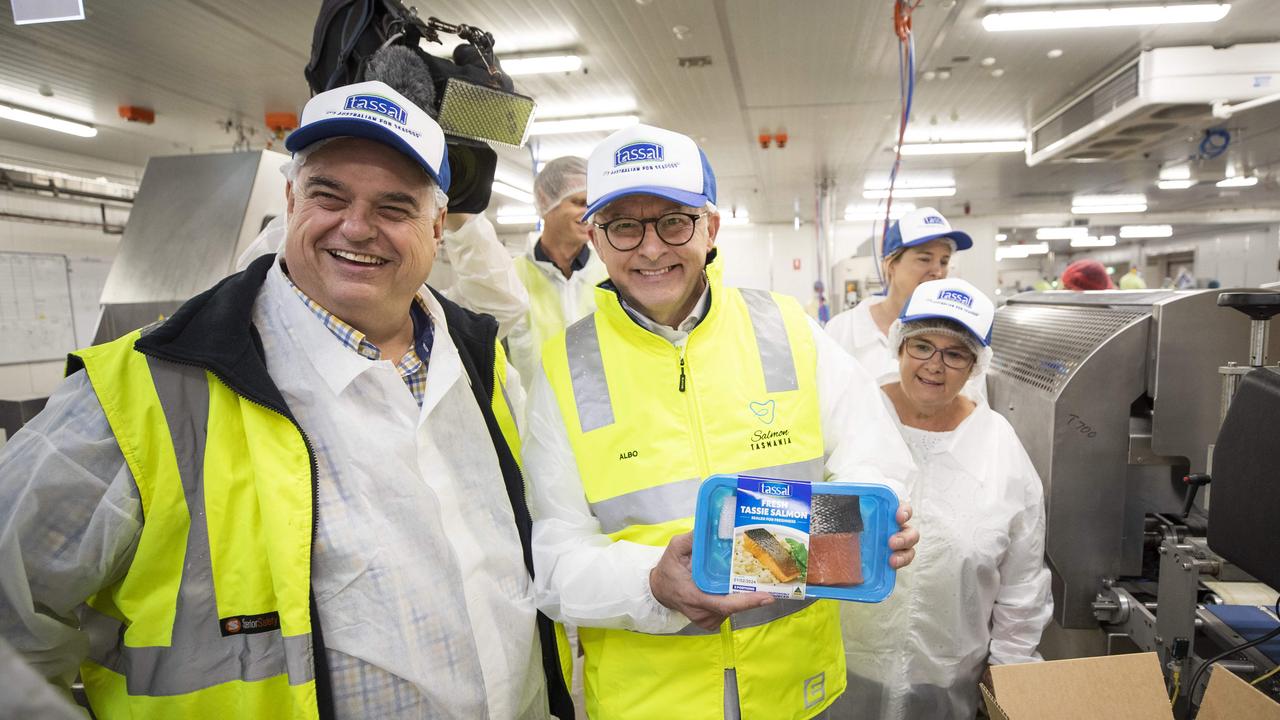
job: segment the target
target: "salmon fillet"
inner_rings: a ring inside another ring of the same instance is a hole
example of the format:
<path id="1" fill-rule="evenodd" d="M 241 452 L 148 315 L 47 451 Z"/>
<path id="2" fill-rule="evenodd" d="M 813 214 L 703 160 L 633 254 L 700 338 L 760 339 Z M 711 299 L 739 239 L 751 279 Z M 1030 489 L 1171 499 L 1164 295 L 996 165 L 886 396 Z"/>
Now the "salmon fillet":
<path id="1" fill-rule="evenodd" d="M 770 532 L 762 528 L 753 528 L 746 531 L 743 543 L 744 548 L 775 576 L 778 581 L 784 583 L 793 581 L 799 577 L 800 571 L 793 557 L 784 545 Z"/>
<path id="2" fill-rule="evenodd" d="M 860 552 L 860 533 L 827 533 L 810 536 L 808 574 L 807 581 L 809 585 L 838 586 L 846 586 L 857 585 L 863 583 Z"/>

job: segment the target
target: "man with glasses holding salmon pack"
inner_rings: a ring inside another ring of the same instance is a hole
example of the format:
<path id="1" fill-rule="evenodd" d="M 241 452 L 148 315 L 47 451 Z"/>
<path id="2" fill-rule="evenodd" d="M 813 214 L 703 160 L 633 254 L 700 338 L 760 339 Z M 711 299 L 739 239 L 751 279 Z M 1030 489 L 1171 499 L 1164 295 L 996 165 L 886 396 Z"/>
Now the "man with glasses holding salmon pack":
<path id="1" fill-rule="evenodd" d="M 724 285 L 714 245 L 720 225 L 714 175 L 703 151 L 686 135 L 639 124 L 615 133 L 595 148 L 587 164 L 587 199 L 592 241 L 611 278 L 597 288 L 596 311 L 544 345 L 528 409 L 524 460 L 530 488 L 537 601 L 544 613 L 580 628 L 588 714 L 594 719 L 685 717 L 764 717 L 797 720 L 819 716 L 844 689 L 846 683 L 837 608 L 832 601 L 782 601 L 761 593 L 721 596 L 702 593 L 690 578 L 691 534 L 697 491 L 703 479 L 716 473 L 748 473 L 793 480 L 883 482 L 897 487 L 912 465 L 870 377 L 808 318 L 794 297 Z M 893 568 L 910 563 L 919 534 L 906 527 L 890 539 Z M 752 443 L 753 434 L 764 429 L 788 442 Z M 896 520 L 904 526 L 911 514 L 905 503 Z"/>

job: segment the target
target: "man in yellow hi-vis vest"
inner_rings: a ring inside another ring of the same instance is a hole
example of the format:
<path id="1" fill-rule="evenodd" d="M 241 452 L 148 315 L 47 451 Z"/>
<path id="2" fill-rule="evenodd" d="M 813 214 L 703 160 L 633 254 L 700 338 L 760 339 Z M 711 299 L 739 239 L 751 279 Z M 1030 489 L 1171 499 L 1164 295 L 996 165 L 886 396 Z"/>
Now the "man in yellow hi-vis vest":
<path id="1" fill-rule="evenodd" d="M 568 156 L 551 160 L 537 175 L 533 188 L 538 214 L 543 223 L 541 236 L 525 255 L 514 260 L 516 271 L 529 295 L 528 311 L 514 326 L 507 339 L 511 362 L 519 372 L 526 389 L 539 363 L 542 345 L 574 322 L 595 310 L 594 286 L 606 278 L 606 270 L 589 243 L 588 224 L 581 219 L 586 207 L 586 163 L 582 158 Z"/>
<path id="2" fill-rule="evenodd" d="M 530 529 L 514 422 L 522 398 L 496 339 L 497 321 L 464 310 L 425 286 L 444 221 L 450 172 L 443 131 L 421 108 L 382 82 L 364 82 L 319 93 L 304 106 L 301 127 L 289 136 L 287 235 L 281 257 L 269 253 L 186 303 L 168 320 L 71 355 L 68 378 L 0 457 L 0 633 L 39 673 L 66 686 L 79 670 L 97 718 L 525 718 L 572 717 L 551 626 L 534 608 Z"/>
<path id="3" fill-rule="evenodd" d="M 817 717 L 844 691 L 846 676 L 837 608 L 832 601 L 775 601 L 763 594 L 716 596 L 700 593 L 689 575 L 692 518 L 699 482 L 710 474 L 744 472 L 798 480 L 858 480 L 894 484 L 912 470 L 911 460 L 869 376 L 810 320 L 793 298 L 723 285 L 713 249 L 719 227 L 714 176 L 704 154 L 688 136 L 641 124 L 615 133 L 596 147 L 588 162 L 587 215 L 593 220 L 592 240 L 611 278 L 597 291 L 597 311 L 544 345 L 541 370 L 532 386 L 524 445 L 534 519 L 534 551 L 538 605 L 554 619 L 579 626 L 588 714 L 595 720 L 635 718 L 740 718 L 787 720 Z M 891 538 L 893 567 L 909 563 L 919 534 L 909 527 Z M 905 525 L 911 513 L 905 505 L 897 520 Z"/>

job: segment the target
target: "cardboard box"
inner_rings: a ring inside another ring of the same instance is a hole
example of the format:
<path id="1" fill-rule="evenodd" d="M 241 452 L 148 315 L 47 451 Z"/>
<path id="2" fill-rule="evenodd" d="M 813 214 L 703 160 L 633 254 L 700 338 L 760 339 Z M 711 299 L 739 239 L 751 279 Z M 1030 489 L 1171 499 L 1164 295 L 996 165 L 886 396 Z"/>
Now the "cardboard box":
<path id="1" fill-rule="evenodd" d="M 1079 720 L 1083 718 L 1117 718 L 1127 720 L 1174 720 L 1158 657 L 1154 652 L 990 667 L 993 687 L 980 686 L 988 713 L 993 720 Z M 1280 720 L 1280 705 L 1224 668 L 1215 667 L 1197 720 Z"/>
<path id="2" fill-rule="evenodd" d="M 1253 720 L 1280 720 L 1280 705 L 1244 680 L 1220 666 L 1216 666 L 1210 673 L 1210 680 L 1196 720 L 1240 720 L 1246 718 Z"/>

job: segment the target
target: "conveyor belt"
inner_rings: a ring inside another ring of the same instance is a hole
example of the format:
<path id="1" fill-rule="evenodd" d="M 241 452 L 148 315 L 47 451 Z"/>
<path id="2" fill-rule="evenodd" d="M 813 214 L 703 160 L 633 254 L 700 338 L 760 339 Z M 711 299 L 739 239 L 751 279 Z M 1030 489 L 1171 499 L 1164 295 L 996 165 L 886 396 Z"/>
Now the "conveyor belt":
<path id="1" fill-rule="evenodd" d="M 1242 605 L 1206 605 L 1205 609 L 1213 614 L 1226 625 L 1246 640 L 1253 640 L 1276 628 L 1279 623 L 1270 613 L 1256 606 Z M 1280 664 L 1280 636 L 1256 648 L 1275 663 Z"/>

